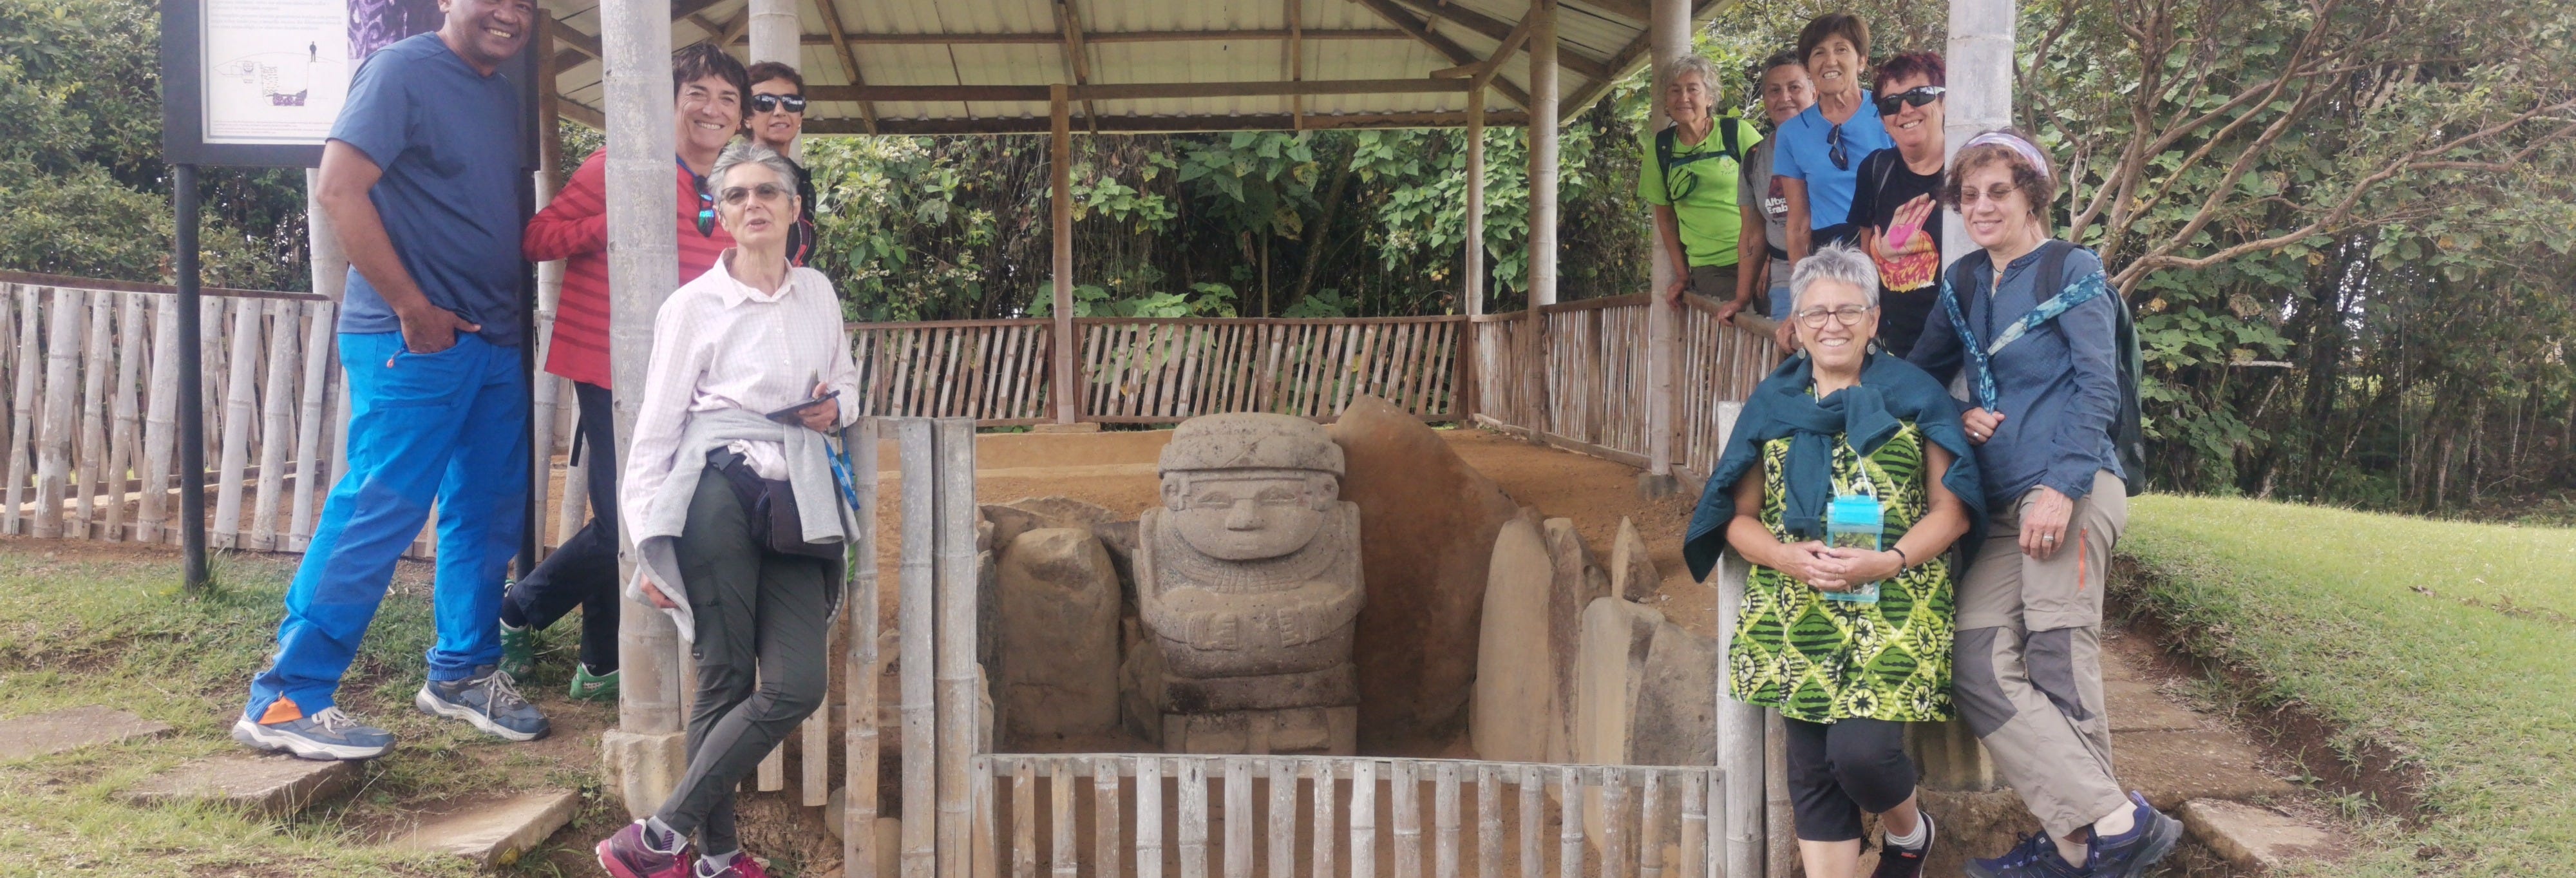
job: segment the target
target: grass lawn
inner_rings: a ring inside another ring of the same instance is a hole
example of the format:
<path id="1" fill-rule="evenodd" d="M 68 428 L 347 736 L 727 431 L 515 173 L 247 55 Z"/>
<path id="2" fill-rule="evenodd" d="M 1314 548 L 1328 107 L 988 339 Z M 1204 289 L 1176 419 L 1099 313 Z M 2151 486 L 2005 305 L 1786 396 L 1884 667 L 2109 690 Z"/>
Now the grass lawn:
<path id="1" fill-rule="evenodd" d="M 2246 500 L 2150 496 L 2133 499 L 2130 529 L 2121 548 L 2147 571 L 2144 601 L 2191 636 L 2190 648 L 2262 678 L 2255 705 L 2296 702 L 2347 731 L 2326 759 L 2347 758 L 2366 743 L 2386 748 L 2423 778 L 2418 821 L 2398 820 L 2358 797 L 2344 803 L 2362 818 L 2365 843 L 2352 859 L 2320 874 L 2511 876 L 2576 875 L 2576 530 L 2442 522 Z"/>
<path id="2" fill-rule="evenodd" d="M 524 688 L 557 723 L 557 736 L 531 745 L 506 745 L 458 723 L 424 717 L 409 706 L 424 677 L 423 653 L 432 639 L 426 570 L 406 569 L 383 608 L 341 695 L 344 710 L 394 731 L 401 741 L 390 756 L 369 762 L 356 793 L 284 822 L 250 818 L 216 807 L 133 807 L 113 799 L 114 791 L 192 758 L 239 749 L 226 735 L 272 642 L 292 561 L 266 557 L 218 558 L 215 593 L 195 599 L 178 598 L 175 553 L 67 542 L 0 538 L 0 699 L 0 718 L 89 704 L 111 705 L 177 727 L 164 737 L 0 764 L 0 850 L 22 875 L 169 875 L 474 874 L 458 860 L 384 850 L 370 843 L 415 808 L 467 796 L 539 787 L 584 789 L 587 820 L 605 813 L 593 774 L 596 756 L 568 727 L 591 728 L 614 720 L 610 707 L 569 704 L 561 695 L 569 660 L 555 657 Z M 516 874 L 552 874 L 567 860 L 562 852 L 542 848 L 523 858 Z M 569 626 L 551 642 L 572 648 Z"/>

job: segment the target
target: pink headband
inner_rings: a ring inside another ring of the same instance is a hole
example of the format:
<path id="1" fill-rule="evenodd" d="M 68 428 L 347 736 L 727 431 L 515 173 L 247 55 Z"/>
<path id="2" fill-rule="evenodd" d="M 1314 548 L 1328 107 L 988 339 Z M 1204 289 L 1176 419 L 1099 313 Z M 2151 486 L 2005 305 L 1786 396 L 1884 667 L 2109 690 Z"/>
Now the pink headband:
<path id="1" fill-rule="evenodd" d="M 2005 145 L 2028 160 L 2039 177 L 2044 180 L 2049 179 L 2049 166 L 2035 146 L 2021 137 L 2002 131 L 1991 131 L 1976 136 L 1966 143 L 1962 150 L 1988 143 Z"/>

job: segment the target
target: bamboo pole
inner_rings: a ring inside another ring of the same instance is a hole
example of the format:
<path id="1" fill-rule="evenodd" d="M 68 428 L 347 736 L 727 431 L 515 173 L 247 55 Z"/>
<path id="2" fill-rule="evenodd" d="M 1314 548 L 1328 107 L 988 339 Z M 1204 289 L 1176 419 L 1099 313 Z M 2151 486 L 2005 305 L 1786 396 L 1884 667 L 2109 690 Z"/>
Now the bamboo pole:
<path id="1" fill-rule="evenodd" d="M 263 308 L 259 300 L 242 300 L 232 303 L 233 319 L 223 410 L 222 438 L 217 501 L 210 545 L 220 548 L 241 548 L 240 515 L 245 474 L 255 417 L 257 367 L 260 353 L 260 324 Z"/>
<path id="2" fill-rule="evenodd" d="M 1583 878 L 1584 816 L 1585 793 L 1578 768 L 1568 766 L 1561 768 L 1561 819 L 1559 841 L 1559 873 L 1562 878 Z"/>
<path id="3" fill-rule="evenodd" d="M 1013 780 L 1013 839 L 1012 878 L 1036 878 L 1036 821 L 1034 768 L 1033 763 L 1023 759 L 1015 766 Z M 908 818 L 905 825 L 910 826 L 911 822 Z"/>
<path id="4" fill-rule="evenodd" d="M 972 870 L 976 878 L 1000 878 L 1001 852 L 997 821 L 994 813 L 996 809 L 992 763 L 988 760 L 977 760 L 973 769 L 975 843 Z M 863 873 L 844 869 L 845 877 Z M 867 868 L 867 873 L 873 873 L 875 867 L 872 862 Z"/>
<path id="5" fill-rule="evenodd" d="M 23 487 L 27 481 L 30 445 L 35 439 L 34 425 L 38 399 L 41 348 L 39 338 L 40 311 L 39 304 L 40 292 L 30 286 L 12 286 L 19 306 L 18 345 L 10 407 L 11 417 L 4 509 L 0 509 L 0 534 L 20 534 L 32 530 L 22 519 Z"/>
<path id="6" fill-rule="evenodd" d="M 261 392 L 262 424 L 260 432 L 260 477 L 254 503 L 251 543 L 254 548 L 268 552 L 278 548 L 277 511 L 289 483 L 285 468 L 290 447 L 287 437 L 294 434 L 292 381 L 300 367 L 298 345 L 300 328 L 297 303 L 278 301 L 270 303 L 269 347 L 266 353 L 267 369 Z"/>
<path id="7" fill-rule="evenodd" d="M 287 546 L 292 551 L 304 551 L 313 533 L 320 491 L 328 490 L 329 484 L 322 478 L 321 439 L 327 412 L 327 389 L 331 376 L 330 364 L 335 335 L 334 305 L 327 302 L 308 303 L 299 417 L 297 421 L 295 488 Z"/>
<path id="8" fill-rule="evenodd" d="M 1671 472 L 1674 454 L 1672 439 L 1677 400 L 1674 372 L 1678 362 L 1678 302 L 1664 296 L 1667 287 L 1688 277 L 1689 265 L 1675 263 L 1671 257 L 1676 249 L 1660 222 L 1653 225 L 1651 284 L 1648 308 L 1647 370 L 1644 400 L 1648 471 L 1639 483 L 1649 496 L 1662 496 L 1678 488 Z M 1649 4 L 1648 35 L 1653 76 L 1650 82 L 1658 98 L 1670 83 L 1676 62 L 1693 51 L 1688 0 L 1651 0 Z M 1650 100 L 1646 131 L 1660 131 L 1674 121 L 1665 116 L 1660 100 Z M 1701 290 L 1703 296 L 1731 296 L 1733 291 Z M 1720 83 L 1703 83 L 1714 93 Z M 1732 120 L 1719 118 L 1715 124 L 1732 124 Z"/>
<path id="9" fill-rule="evenodd" d="M 1765 734 L 1763 756 L 1764 803 L 1767 859 L 1765 873 L 1772 878 L 1792 878 L 1798 874 L 1793 821 L 1793 807 L 1786 781 L 1786 738 L 1783 719 L 1776 709 L 1765 709 Z"/>
<path id="10" fill-rule="evenodd" d="M 1209 810 L 1207 784 L 1206 759 L 1198 757 L 1183 757 L 1178 760 L 1180 878 L 1207 878 L 1209 829 Z"/>
<path id="11" fill-rule="evenodd" d="M 845 646 L 846 722 L 843 847 L 845 878 L 878 878 L 875 824 L 878 810 L 880 735 L 878 724 L 880 584 L 878 574 L 877 516 L 879 493 L 877 458 L 881 419 L 863 417 L 846 432 L 850 459 L 860 463 L 852 474 L 859 503 L 856 513 L 857 551 L 855 568 L 844 583 L 844 613 L 849 625 Z M 979 775 L 985 799 L 990 800 L 990 770 Z M 580 495 L 566 485 L 567 506 Z"/>
<path id="12" fill-rule="evenodd" d="M 166 537 L 168 491 L 172 474 L 172 459 L 179 436 L 176 418 L 179 392 L 179 300 L 176 296 L 160 298 L 154 308 L 149 386 L 147 391 L 141 483 L 143 489 L 137 512 L 137 540 L 149 543 L 161 543 Z"/>
<path id="13" fill-rule="evenodd" d="M 1144 756 L 1137 759 L 1137 792 L 1136 871 L 1138 878 L 1162 878 L 1164 871 L 1163 773 L 1161 756 Z"/>
<path id="14" fill-rule="evenodd" d="M 1249 760 L 1242 757 L 1226 758 L 1224 765 L 1224 864 L 1225 878 L 1252 878 L 1254 857 L 1254 798 L 1252 794 L 1252 774 Z"/>
<path id="15" fill-rule="evenodd" d="M 1392 814 L 1393 864 L 1395 878 L 1422 878 L 1422 832 L 1420 823 L 1419 784 L 1415 763 L 1410 760 L 1396 760 L 1391 763 L 1390 794 Z"/>
<path id="16" fill-rule="evenodd" d="M 108 471 L 114 497 L 107 510 L 106 526 L 109 538 L 121 541 L 132 538 L 125 526 L 124 483 L 137 466 L 140 456 L 140 382 L 143 372 L 143 359 L 149 340 L 145 327 L 145 293 L 125 293 L 120 296 L 121 312 L 117 330 L 119 363 L 113 406 L 114 410 Z"/>
<path id="17" fill-rule="evenodd" d="M 756 776 L 756 790 L 763 792 L 775 792 L 783 789 L 785 785 L 784 750 L 784 739 L 779 744 L 773 746 L 757 765 Z"/>
<path id="18" fill-rule="evenodd" d="M 932 422 L 924 419 L 906 418 L 894 421 L 901 463 L 902 495 L 901 592 L 898 605 L 900 693 L 902 720 L 902 878 L 932 878 L 936 872 L 938 743 L 936 731 L 933 668 L 935 660 L 935 528 L 938 493 Z"/>
<path id="19" fill-rule="evenodd" d="M 1057 424 L 1072 424 L 1079 415 L 1073 357 L 1077 343 L 1073 321 L 1072 282 L 1073 263 L 1070 170 L 1068 87 L 1061 82 L 1051 86 L 1051 134 L 1049 160 L 1053 268 L 1052 281 L 1052 314 L 1054 322 L 1054 381 Z"/>
<path id="20" fill-rule="evenodd" d="M 1435 811 L 1434 878 L 1460 878 L 1460 780 L 1457 763 L 1444 761 L 1436 765 L 1434 807 Z"/>
<path id="21" fill-rule="evenodd" d="M 952 418 L 933 422 L 936 469 L 935 573 L 936 583 L 935 697 L 939 739 L 936 752 L 939 864 L 940 878 L 966 878 L 968 835 L 971 827 L 966 771 L 982 737 L 978 730 L 977 661 L 979 567 L 976 540 L 978 510 L 975 501 L 975 428 L 972 419 Z"/>
<path id="22" fill-rule="evenodd" d="M 1478 856 L 1475 875 L 1501 878 L 1503 826 L 1501 811 L 1500 773 L 1496 766 L 1487 764 L 1477 766 L 1477 788 Z"/>
<path id="23" fill-rule="evenodd" d="M 1603 849 L 1601 875 L 1605 878 L 1630 878 L 1635 861 L 1629 855 L 1628 844 L 1632 836 L 1625 771 L 1616 767 L 1602 770 L 1602 788 L 1599 795 L 1602 811 L 1600 834 Z"/>
<path id="24" fill-rule="evenodd" d="M 1337 829 L 1335 800 L 1336 784 L 1334 764 L 1331 760 L 1317 759 L 1309 762 L 1312 796 L 1312 855 L 1310 867 L 1312 878 L 1335 878 Z"/>
<path id="25" fill-rule="evenodd" d="M 63 507 L 71 476 L 71 455 L 75 425 L 80 346 L 81 290 L 56 288 L 49 317 L 42 410 L 37 439 L 36 504 L 33 536 L 56 539 L 65 535 Z"/>
<path id="26" fill-rule="evenodd" d="M 1716 674 L 1714 681 L 1714 702 L 1717 707 L 1718 767 L 1723 794 L 1711 791 L 1713 818 L 1725 838 L 1724 860 L 1726 876 L 1747 878 L 1764 873 L 1766 838 L 1763 828 L 1763 805 L 1765 733 L 1762 708 L 1729 697 L 1727 674 Z M 1731 551 L 1721 558 L 1717 580 L 1718 629 L 1722 631 L 1735 631 L 1749 575 L 1749 565 Z M 1743 406 L 1738 402 L 1720 402 L 1717 407 L 1717 444 L 1723 446 Z"/>
<path id="27" fill-rule="evenodd" d="M 107 469 L 106 420 L 108 409 L 106 381 L 113 352 L 113 293 L 100 291 L 90 295 L 80 434 L 79 474 L 75 482 L 75 520 L 79 537 L 106 538 L 96 527 L 93 515 L 98 502 L 121 506 L 122 478 L 110 479 Z M 118 498 L 101 501 L 96 494 L 113 490 Z"/>
<path id="28" fill-rule="evenodd" d="M 1541 769 L 1536 766 L 1524 766 L 1520 773 L 1518 818 L 1520 827 L 1519 844 L 1521 878 L 1543 878 L 1544 871 L 1541 830 L 1544 819 L 1542 800 L 1544 790 Z"/>

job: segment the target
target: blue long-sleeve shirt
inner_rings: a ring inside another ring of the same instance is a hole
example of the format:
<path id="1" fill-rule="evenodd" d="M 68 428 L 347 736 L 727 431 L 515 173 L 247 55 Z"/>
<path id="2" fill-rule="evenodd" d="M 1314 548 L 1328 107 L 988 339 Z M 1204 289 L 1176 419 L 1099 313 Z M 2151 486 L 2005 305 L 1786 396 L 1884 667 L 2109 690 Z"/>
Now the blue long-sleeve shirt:
<path id="1" fill-rule="evenodd" d="M 2110 432 L 2121 400 L 2114 348 L 2117 311 L 2116 292 L 2086 302 L 2033 329 L 1991 359 L 2003 422 L 1977 450 L 1990 509 L 2008 509 L 2033 486 L 2046 485 L 2073 500 L 2088 495 L 2097 472 L 2106 470 L 2125 478 Z M 1990 271 L 1963 272 L 1954 289 L 1966 320 L 1983 346 L 2058 289 L 2039 289 L 2040 249 L 2007 264 L 1998 285 Z M 1935 307 L 1908 360 L 1945 383 L 1972 366 L 1946 308 Z M 2101 268 L 2097 254 L 2078 248 L 2065 257 L 2064 278 L 2069 283 Z"/>

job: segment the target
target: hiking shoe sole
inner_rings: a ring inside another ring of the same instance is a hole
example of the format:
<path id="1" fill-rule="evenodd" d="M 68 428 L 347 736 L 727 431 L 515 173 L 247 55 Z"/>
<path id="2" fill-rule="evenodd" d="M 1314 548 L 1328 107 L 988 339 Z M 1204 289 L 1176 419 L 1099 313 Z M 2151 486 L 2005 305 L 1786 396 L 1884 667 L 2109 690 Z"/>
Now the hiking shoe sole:
<path id="1" fill-rule="evenodd" d="M 341 761 L 370 759 L 383 755 L 391 746 L 372 747 L 328 744 L 267 727 L 243 717 L 237 720 L 231 731 L 232 738 L 243 745 L 263 751 L 287 753 L 297 758 L 314 761 Z"/>

